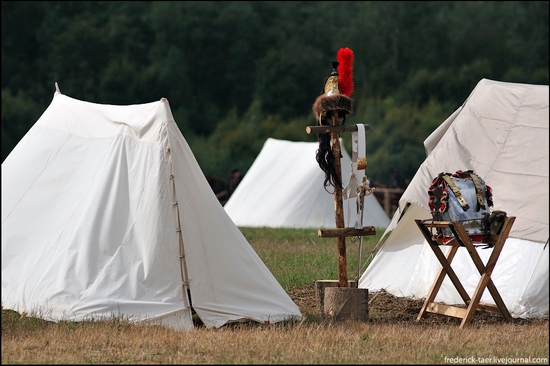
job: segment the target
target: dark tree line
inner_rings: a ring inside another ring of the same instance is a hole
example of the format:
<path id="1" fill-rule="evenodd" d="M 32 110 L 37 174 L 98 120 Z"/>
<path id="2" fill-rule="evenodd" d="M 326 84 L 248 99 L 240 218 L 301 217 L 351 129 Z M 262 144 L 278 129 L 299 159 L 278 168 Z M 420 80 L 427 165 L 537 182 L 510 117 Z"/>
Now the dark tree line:
<path id="1" fill-rule="evenodd" d="M 482 78 L 521 83 L 548 84 L 549 1 L 498 2 L 366 1 L 321 2 L 175 1 L 96 1 L 2 1 L 2 161 L 50 103 L 54 92 L 54 83 L 58 82 L 62 93 L 77 99 L 106 104 L 137 104 L 168 98 L 176 120 L 205 173 L 223 178 L 236 165 L 245 173 L 267 137 L 309 141 L 317 140 L 305 133 L 305 127 L 315 123 L 311 108 L 339 48 L 348 47 L 354 51 L 355 110 L 347 123 L 367 123 L 371 128 L 367 134 L 368 176 L 389 185 L 391 169 L 397 169 L 410 180 L 424 158 L 423 141 L 449 114 L 459 107 Z"/>

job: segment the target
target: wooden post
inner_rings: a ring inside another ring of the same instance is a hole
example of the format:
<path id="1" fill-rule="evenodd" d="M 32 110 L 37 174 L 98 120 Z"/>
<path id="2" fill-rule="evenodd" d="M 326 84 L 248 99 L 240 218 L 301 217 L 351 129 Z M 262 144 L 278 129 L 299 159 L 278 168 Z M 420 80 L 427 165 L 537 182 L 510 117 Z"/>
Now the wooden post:
<path id="1" fill-rule="evenodd" d="M 338 260 L 339 287 L 348 287 L 347 265 L 346 254 L 346 244 L 345 237 L 341 236 L 336 238 L 337 242 Z M 334 166 L 338 179 L 342 183 L 341 157 L 340 135 L 338 131 L 329 133 L 331 134 L 331 141 L 334 160 Z M 335 216 L 336 228 L 344 228 L 345 224 L 343 206 L 343 198 L 342 187 L 335 187 L 334 192 Z M 332 111 L 332 116 L 329 118 L 331 126 L 336 126 L 339 124 L 338 111 Z"/>
<path id="2" fill-rule="evenodd" d="M 401 194 L 405 191 L 404 190 L 400 188 L 390 188 L 376 187 L 375 194 L 375 196 L 380 197 L 381 194 L 383 196 L 382 197 L 384 209 L 387 215 L 390 219 L 392 218 L 392 214 L 391 195 L 392 193 Z"/>
<path id="3" fill-rule="evenodd" d="M 334 187 L 334 195 L 335 217 L 336 229 L 320 229 L 318 233 L 320 237 L 336 237 L 337 241 L 338 263 L 338 287 L 350 287 L 347 272 L 346 247 L 345 237 L 351 236 L 375 235 L 376 231 L 375 227 L 349 228 L 345 228 L 344 212 L 343 207 L 343 187 Z M 335 110 L 326 115 L 330 125 L 314 126 L 310 126 L 306 127 L 306 133 L 310 134 L 313 133 L 330 133 L 332 150 L 334 159 L 334 167 L 338 178 L 343 186 L 341 163 L 341 157 L 340 132 L 351 132 L 358 131 L 358 125 L 347 126 L 339 124 L 339 112 Z M 363 125 L 365 130 L 369 130 L 369 125 Z"/>
<path id="4" fill-rule="evenodd" d="M 390 192 L 386 190 L 384 193 L 384 208 L 386 212 L 387 216 L 391 218 L 390 213 L 391 209 L 390 200 Z"/>

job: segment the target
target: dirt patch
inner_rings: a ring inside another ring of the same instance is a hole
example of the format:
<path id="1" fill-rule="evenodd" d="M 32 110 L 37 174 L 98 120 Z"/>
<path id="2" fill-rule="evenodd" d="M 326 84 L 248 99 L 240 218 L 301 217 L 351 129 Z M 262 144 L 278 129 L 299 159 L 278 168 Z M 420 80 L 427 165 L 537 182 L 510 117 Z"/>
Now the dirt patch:
<path id="1" fill-rule="evenodd" d="M 400 323 L 404 322 L 417 323 L 416 319 L 424 303 L 424 299 L 417 299 L 397 297 L 383 290 L 376 292 L 369 292 L 369 322 L 376 323 Z M 318 315 L 318 300 L 315 291 L 315 283 L 307 286 L 294 288 L 289 291 L 289 295 L 299 308 L 303 314 L 307 314 Z M 483 311 L 478 311 L 470 324 L 485 324 L 502 323 L 507 321 L 501 315 Z M 420 322 L 424 324 L 432 322 L 435 323 L 447 323 L 459 325 L 462 319 L 435 314 L 430 313 Z M 534 322 L 548 322 L 548 319 L 513 319 L 513 323 L 526 324 L 530 324 Z"/>

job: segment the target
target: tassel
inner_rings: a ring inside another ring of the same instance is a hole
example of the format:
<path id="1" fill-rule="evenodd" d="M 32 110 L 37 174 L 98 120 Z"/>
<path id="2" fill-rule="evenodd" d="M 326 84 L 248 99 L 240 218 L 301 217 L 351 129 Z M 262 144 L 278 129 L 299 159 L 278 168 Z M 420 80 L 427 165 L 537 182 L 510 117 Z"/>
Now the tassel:
<path id="1" fill-rule="evenodd" d="M 340 48 L 337 54 L 338 67 L 337 69 L 339 77 L 338 86 L 340 93 L 346 96 L 350 97 L 354 90 L 353 73 L 353 69 L 354 55 L 352 49 L 345 47 L 347 48 Z"/>

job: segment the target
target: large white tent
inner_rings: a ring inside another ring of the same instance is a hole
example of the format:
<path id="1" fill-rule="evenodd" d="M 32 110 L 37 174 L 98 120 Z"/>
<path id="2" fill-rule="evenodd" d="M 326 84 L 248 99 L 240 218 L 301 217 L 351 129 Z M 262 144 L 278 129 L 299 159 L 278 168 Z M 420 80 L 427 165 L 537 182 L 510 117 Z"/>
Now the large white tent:
<path id="1" fill-rule="evenodd" d="M 207 327 L 217 327 L 236 321 L 276 322 L 301 318 L 300 311 L 219 204 L 184 137 L 175 123 L 167 100 L 127 106 L 103 105 L 77 100 L 56 92 L 50 105 L 2 164 L 2 307 L 52 320 L 79 321 L 94 318 L 122 317 L 132 321 L 159 324 L 180 330 L 193 330 L 192 308 Z"/>
<path id="2" fill-rule="evenodd" d="M 331 228 L 335 227 L 335 208 L 332 187 L 328 187 L 329 192 L 323 187 L 324 175 L 316 160 L 316 152 L 319 147 L 318 142 L 298 142 L 268 138 L 257 157 L 224 207 L 226 211 L 236 225 L 242 227 Z M 373 194 L 365 197 L 363 225 L 385 228 L 390 220 Z M 352 219 L 357 216 L 355 198 L 344 199 L 344 213 L 346 226 L 354 226 Z M 343 148 L 341 162 L 344 185 L 349 181 L 351 172 L 351 158 Z"/>
<path id="3" fill-rule="evenodd" d="M 428 203 L 428 188 L 438 173 L 472 169 L 493 189 L 494 210 L 501 210 L 516 218 L 515 222 L 491 277 L 512 316 L 524 318 L 548 317 L 549 301 L 549 86 L 501 82 L 482 79 L 465 102 L 424 141 L 427 156 L 401 198 L 399 208 L 383 236 L 384 243 L 370 265 L 360 278 L 359 287 L 376 291 L 384 289 L 396 296 L 425 298 L 435 278 L 440 265 L 417 226 L 414 220 L 431 218 Z M 472 294 L 481 277 L 465 249 L 460 247 L 451 264 L 468 293 Z M 447 276 L 435 301 L 450 304 L 461 304 L 463 301 Z M 495 304 L 487 289 L 480 301 Z M 486 262 L 491 250 L 478 249 L 481 258 Z"/>

